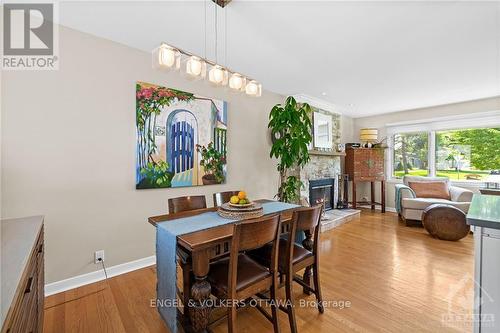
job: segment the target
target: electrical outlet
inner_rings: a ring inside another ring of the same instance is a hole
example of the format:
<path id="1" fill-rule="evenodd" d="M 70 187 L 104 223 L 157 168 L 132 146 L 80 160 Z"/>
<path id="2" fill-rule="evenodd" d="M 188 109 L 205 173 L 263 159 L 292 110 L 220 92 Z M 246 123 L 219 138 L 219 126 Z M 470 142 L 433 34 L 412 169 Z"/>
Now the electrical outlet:
<path id="1" fill-rule="evenodd" d="M 96 251 L 94 257 L 94 263 L 99 265 L 100 261 L 104 261 L 105 257 L 104 259 L 104 250 L 98 250 L 100 251 Z"/>

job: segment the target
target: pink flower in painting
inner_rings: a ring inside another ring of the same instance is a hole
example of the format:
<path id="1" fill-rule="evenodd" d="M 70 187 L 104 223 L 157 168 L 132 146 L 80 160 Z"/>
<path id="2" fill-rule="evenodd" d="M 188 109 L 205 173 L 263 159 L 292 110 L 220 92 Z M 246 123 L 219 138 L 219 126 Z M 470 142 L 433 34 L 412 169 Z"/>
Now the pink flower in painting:
<path id="1" fill-rule="evenodd" d="M 146 88 L 142 87 L 140 91 L 137 92 L 137 98 L 140 99 L 150 99 L 152 96 L 153 92 L 153 88 Z"/>
<path id="2" fill-rule="evenodd" d="M 152 97 L 153 93 L 153 88 L 147 88 L 143 89 L 143 97 L 147 99 L 150 99 Z"/>

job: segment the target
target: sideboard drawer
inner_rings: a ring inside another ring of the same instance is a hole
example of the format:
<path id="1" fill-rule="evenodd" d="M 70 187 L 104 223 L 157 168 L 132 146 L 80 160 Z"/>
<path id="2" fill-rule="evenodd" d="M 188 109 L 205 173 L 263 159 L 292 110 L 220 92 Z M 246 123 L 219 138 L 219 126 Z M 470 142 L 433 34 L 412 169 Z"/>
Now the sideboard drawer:
<path id="1" fill-rule="evenodd" d="M 24 255 L 20 262 L 26 262 L 24 267 L 19 267 L 18 271 L 20 276 L 15 290 L 11 295 L 12 299 L 10 303 L 9 310 L 3 321 L 2 326 L 1 333 L 35 333 L 42 332 L 43 328 L 44 294 L 44 251 L 43 246 L 44 242 L 43 223 L 43 218 L 41 217 L 39 228 L 35 234 L 33 229 L 30 230 L 32 238 L 32 245 L 26 246 Z M 22 228 L 22 219 L 16 219 L 12 220 L 8 220 L 7 223 L 19 223 Z M 15 231 L 11 224 L 8 231 L 19 237 L 18 232 L 11 232 L 11 230 Z"/>

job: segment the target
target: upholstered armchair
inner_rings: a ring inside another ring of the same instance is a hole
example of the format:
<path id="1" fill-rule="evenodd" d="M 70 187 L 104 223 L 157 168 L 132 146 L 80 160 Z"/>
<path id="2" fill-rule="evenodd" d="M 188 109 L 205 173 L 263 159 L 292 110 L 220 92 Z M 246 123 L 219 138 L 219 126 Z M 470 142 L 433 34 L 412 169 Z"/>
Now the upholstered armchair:
<path id="1" fill-rule="evenodd" d="M 420 223 L 423 210 L 429 206 L 436 203 L 447 204 L 454 206 L 467 213 L 472 199 L 473 191 L 450 185 L 449 179 L 444 177 L 431 177 L 409 176 L 404 176 L 403 180 L 403 184 L 396 184 L 396 208 L 400 217 L 409 225 L 413 224 Z"/>

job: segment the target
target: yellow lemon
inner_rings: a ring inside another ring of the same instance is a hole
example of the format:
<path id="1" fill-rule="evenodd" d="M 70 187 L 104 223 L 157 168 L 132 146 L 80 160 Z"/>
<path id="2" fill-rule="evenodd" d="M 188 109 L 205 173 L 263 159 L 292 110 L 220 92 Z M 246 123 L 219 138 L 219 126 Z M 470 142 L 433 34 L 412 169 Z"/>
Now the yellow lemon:
<path id="1" fill-rule="evenodd" d="M 245 199 L 246 197 L 246 193 L 244 191 L 240 191 L 238 194 L 238 198 L 241 199 Z"/>
<path id="2" fill-rule="evenodd" d="M 238 196 L 233 196 L 230 198 L 230 202 L 233 204 L 237 204 L 239 203 L 239 199 Z"/>

